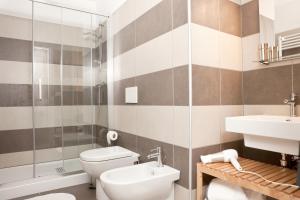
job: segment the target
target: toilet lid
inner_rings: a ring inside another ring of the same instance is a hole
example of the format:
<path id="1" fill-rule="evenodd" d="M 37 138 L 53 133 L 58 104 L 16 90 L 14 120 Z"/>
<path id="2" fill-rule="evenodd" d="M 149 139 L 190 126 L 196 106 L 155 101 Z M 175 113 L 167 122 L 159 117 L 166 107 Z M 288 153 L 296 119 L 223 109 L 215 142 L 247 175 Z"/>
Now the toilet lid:
<path id="1" fill-rule="evenodd" d="M 39 196 L 32 198 L 26 199 L 29 200 L 76 200 L 75 196 L 71 195 L 73 194 L 61 193 L 53 193 L 51 194 L 50 194 Z"/>
<path id="2" fill-rule="evenodd" d="M 116 159 L 119 158 L 128 157 L 133 155 L 133 152 L 119 146 L 113 146 L 111 147 L 99 148 L 85 151 L 80 154 L 80 159 L 85 160 L 83 161 L 98 162 L 108 160 Z"/>

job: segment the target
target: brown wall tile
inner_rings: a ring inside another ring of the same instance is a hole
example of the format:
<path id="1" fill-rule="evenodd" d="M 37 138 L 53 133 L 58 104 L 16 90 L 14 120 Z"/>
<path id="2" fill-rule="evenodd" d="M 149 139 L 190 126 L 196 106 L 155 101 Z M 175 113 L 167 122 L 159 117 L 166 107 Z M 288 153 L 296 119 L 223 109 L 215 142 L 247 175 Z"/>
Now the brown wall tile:
<path id="1" fill-rule="evenodd" d="M 220 0 L 220 31 L 234 35 L 240 37 L 241 35 L 241 18 L 240 13 L 241 13 L 240 9 L 240 5 L 228 0 Z"/>
<path id="2" fill-rule="evenodd" d="M 157 147 L 161 147 L 162 151 L 162 160 L 163 164 L 170 165 L 168 166 L 173 166 L 173 145 L 166 143 L 150 139 L 143 137 L 137 136 L 137 153 L 139 153 L 141 155 L 140 160 L 140 162 L 148 162 L 147 155 L 148 155 L 152 152 L 149 151 Z"/>
<path id="3" fill-rule="evenodd" d="M 173 0 L 173 29 L 177 28 L 178 27 L 187 23 L 188 19 L 187 12 L 188 10 L 187 5 L 187 1 L 185 0 Z"/>
<path id="4" fill-rule="evenodd" d="M 0 84 L 0 107 L 6 107 L 25 106 L 32 106 L 32 87 L 31 85 L 23 84 Z"/>
<path id="5" fill-rule="evenodd" d="M 221 104 L 224 105 L 239 105 L 243 104 L 242 97 L 242 72 L 230 70 L 227 70 L 221 69 Z"/>
<path id="6" fill-rule="evenodd" d="M 295 64 L 297 65 L 293 65 L 293 84 L 294 88 L 293 89 L 295 94 L 296 92 L 296 95 L 298 95 L 297 101 L 297 105 L 299 105 L 300 103 L 300 95 L 299 97 L 300 93 L 300 64 Z"/>
<path id="7" fill-rule="evenodd" d="M 283 66 L 279 67 L 275 67 L 263 69 L 248 71 L 243 72 L 243 80 L 244 102 L 246 104 L 261 104 L 265 105 L 270 104 L 279 104 L 279 105 L 283 104 L 283 100 L 288 97 L 289 97 L 292 91 L 292 66 Z"/>
<path id="8" fill-rule="evenodd" d="M 79 145 L 92 144 L 95 140 L 94 136 L 93 135 L 93 125 L 81 125 L 79 126 L 64 126 L 63 129 L 63 136 L 62 141 L 64 146 L 74 146 Z"/>
<path id="9" fill-rule="evenodd" d="M 247 36 L 252 34 L 259 33 L 259 5 L 258 0 L 254 0 L 241 6 L 242 24 L 242 37 Z"/>
<path id="10" fill-rule="evenodd" d="M 238 151 L 239 156 L 243 156 L 244 154 L 244 141 L 242 140 L 236 140 L 238 141 L 234 141 L 220 144 L 221 151 L 228 149 L 234 149 Z"/>
<path id="11" fill-rule="evenodd" d="M 193 105 L 219 105 L 220 103 L 220 70 L 216 68 L 206 67 L 193 65 L 192 74 L 192 78 L 193 100 Z"/>
<path id="12" fill-rule="evenodd" d="M 118 131 L 119 136 L 117 142 L 116 140 L 116 145 L 121 146 L 128 149 L 133 151 L 136 152 L 137 152 L 137 136 L 133 134 L 122 132 Z"/>
<path id="13" fill-rule="evenodd" d="M 191 12 L 192 16 L 191 18 L 192 22 L 197 24 L 209 27 L 214 29 L 219 30 L 219 19 L 220 15 L 219 8 L 219 0 L 192 0 L 191 4 L 192 10 Z"/>
<path id="14" fill-rule="evenodd" d="M 171 0 L 162 0 L 162 1 L 151 9 L 136 20 L 136 46 L 138 46 L 158 36 L 171 30 L 172 30 L 172 5 Z"/>
<path id="15" fill-rule="evenodd" d="M 25 62 L 31 62 L 32 60 L 32 43 L 31 41 L 23 40 L 8 38 L 0 37 L 0 60 L 16 61 Z"/>
<path id="16" fill-rule="evenodd" d="M 35 95 L 34 101 L 34 105 L 37 106 L 57 106 L 61 105 L 61 87 L 58 85 L 42 85 L 42 98 L 40 101 L 39 96 L 39 90 L 38 85 L 34 85 L 34 97 Z"/>
<path id="17" fill-rule="evenodd" d="M 278 165 L 280 164 L 281 154 L 279 153 L 268 151 L 258 149 L 254 148 L 246 147 L 244 145 L 243 154 L 242 156 L 246 158 L 259 161 L 264 162 L 269 164 Z"/>
<path id="18" fill-rule="evenodd" d="M 197 176 L 196 171 L 197 173 L 196 166 L 197 162 L 200 162 L 200 155 L 205 155 L 218 152 L 221 150 L 220 145 L 219 143 L 218 145 L 214 145 L 205 147 L 197 148 L 192 150 L 192 189 L 195 189 L 196 187 L 196 178 Z"/>
<path id="19" fill-rule="evenodd" d="M 188 66 L 180 66 L 182 67 L 178 67 L 174 68 L 173 77 L 174 75 L 174 105 L 185 106 L 187 106 L 189 102 L 189 82 Z"/>
<path id="20" fill-rule="evenodd" d="M 36 149 L 40 149 L 53 148 L 62 147 L 62 128 L 60 127 L 55 127 L 51 128 L 40 128 L 35 130 L 35 139 Z"/>
<path id="21" fill-rule="evenodd" d="M 92 97 L 92 87 L 88 86 L 63 86 L 63 105 L 91 105 L 93 104 Z"/>
<path id="22" fill-rule="evenodd" d="M 189 149 L 177 146 L 174 146 L 174 168 L 180 170 L 180 178 L 178 182 L 176 183 L 188 189 L 189 187 Z"/>
<path id="23" fill-rule="evenodd" d="M 135 41 L 136 35 L 135 31 L 136 29 L 136 25 L 135 21 L 131 23 L 124 28 L 115 35 L 114 36 L 114 56 L 116 56 L 125 52 L 135 47 L 136 45 Z"/>
<path id="24" fill-rule="evenodd" d="M 94 125 L 96 126 L 93 126 L 94 130 L 94 134 L 96 138 L 96 143 L 101 146 L 106 147 L 107 145 L 107 140 L 106 136 L 108 131 L 108 128 L 103 126 L 98 125 Z M 119 130 L 118 132 L 120 132 Z"/>
<path id="25" fill-rule="evenodd" d="M 148 74 L 136 77 L 136 85 L 138 88 L 138 104 L 141 105 L 173 105 L 173 74 L 171 69 L 167 69 L 169 70 L 165 70 Z"/>
<path id="26" fill-rule="evenodd" d="M 101 85 L 103 84 L 99 84 L 93 87 L 93 89 L 94 105 L 107 105 L 108 103 L 108 89 L 107 84 Z"/>
<path id="27" fill-rule="evenodd" d="M 0 131 L 0 154 L 8 153 L 25 151 L 29 151 L 33 149 L 33 134 L 32 129 L 24 129 L 20 130 L 14 130 Z"/>
<path id="28" fill-rule="evenodd" d="M 114 92 L 113 90 L 114 96 L 114 105 L 126 105 L 125 102 L 125 88 L 127 87 L 131 87 L 135 86 L 135 78 L 127 78 L 129 79 L 125 79 L 117 81 L 114 82 Z"/>

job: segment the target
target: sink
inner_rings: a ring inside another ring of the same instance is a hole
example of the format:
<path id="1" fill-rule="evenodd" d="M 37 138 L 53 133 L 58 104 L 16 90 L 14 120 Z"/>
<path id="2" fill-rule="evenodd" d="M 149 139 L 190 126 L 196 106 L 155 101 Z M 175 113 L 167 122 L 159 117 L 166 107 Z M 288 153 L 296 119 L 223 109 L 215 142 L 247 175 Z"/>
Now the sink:
<path id="1" fill-rule="evenodd" d="M 157 167 L 157 163 L 158 162 L 154 161 L 141 164 L 125 167 L 110 170 L 103 173 L 100 177 L 101 183 L 106 194 L 111 200 L 170 200 L 174 199 L 174 181 L 178 180 L 180 176 L 180 171 L 166 165 L 162 167 Z"/>
<path id="2" fill-rule="evenodd" d="M 251 116 L 247 116 L 227 117 L 225 120 L 225 127 L 226 131 L 236 133 L 240 133 L 244 134 L 245 146 L 283 153 L 295 155 L 299 154 L 300 128 L 300 117 L 277 116 L 271 115 L 253 115 Z"/>

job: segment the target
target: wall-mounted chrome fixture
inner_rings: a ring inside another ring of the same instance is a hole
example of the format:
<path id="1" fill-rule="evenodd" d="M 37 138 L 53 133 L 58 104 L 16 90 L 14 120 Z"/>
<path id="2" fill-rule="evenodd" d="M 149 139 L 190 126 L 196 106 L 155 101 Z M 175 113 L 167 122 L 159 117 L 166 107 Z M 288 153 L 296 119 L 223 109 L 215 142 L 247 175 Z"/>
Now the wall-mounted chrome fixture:
<path id="1" fill-rule="evenodd" d="M 296 99 L 297 95 L 294 93 L 292 93 L 289 99 L 285 99 L 284 102 L 284 104 L 286 104 L 290 106 L 290 115 L 291 117 L 295 117 L 296 115 L 295 111 L 296 105 Z"/>
<path id="2" fill-rule="evenodd" d="M 158 167 L 163 167 L 162 161 L 161 148 L 162 147 L 158 147 L 150 151 L 154 153 L 152 153 L 147 156 L 148 159 L 157 158 L 157 163 Z"/>

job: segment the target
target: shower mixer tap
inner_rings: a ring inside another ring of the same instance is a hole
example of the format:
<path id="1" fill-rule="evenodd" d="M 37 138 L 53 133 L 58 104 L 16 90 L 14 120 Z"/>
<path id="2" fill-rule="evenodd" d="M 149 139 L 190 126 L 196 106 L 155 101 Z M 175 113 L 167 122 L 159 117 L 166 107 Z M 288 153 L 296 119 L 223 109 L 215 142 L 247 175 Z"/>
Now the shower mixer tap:
<path id="1" fill-rule="evenodd" d="M 291 117 L 295 117 L 296 115 L 295 111 L 296 105 L 296 99 L 297 95 L 295 93 L 291 93 L 290 99 L 286 99 L 283 101 L 285 105 L 286 104 L 290 106 L 290 115 Z"/>

